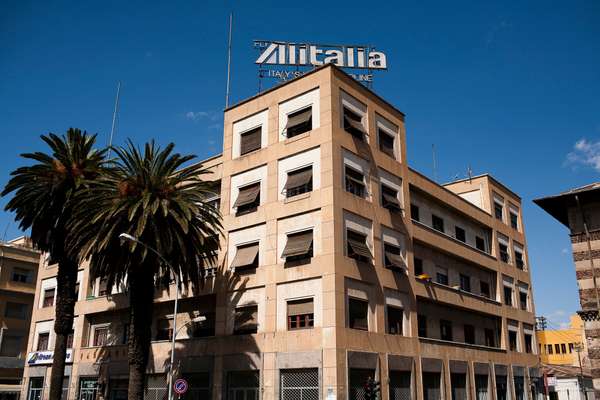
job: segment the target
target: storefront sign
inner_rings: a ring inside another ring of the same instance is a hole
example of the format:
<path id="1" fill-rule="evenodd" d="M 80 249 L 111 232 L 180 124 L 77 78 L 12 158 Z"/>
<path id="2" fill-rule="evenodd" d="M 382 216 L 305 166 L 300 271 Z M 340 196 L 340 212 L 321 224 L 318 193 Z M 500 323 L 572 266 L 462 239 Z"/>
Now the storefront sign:
<path id="1" fill-rule="evenodd" d="M 32 352 L 28 354 L 27 361 L 27 365 L 41 365 L 52 364 L 53 360 L 53 351 L 38 351 L 36 352 Z M 72 350 L 66 350 L 66 357 L 65 362 L 70 363 L 72 362 Z"/>
<path id="2" fill-rule="evenodd" d="M 557 384 L 557 378 L 554 376 L 547 376 L 546 379 L 547 386 L 556 386 Z"/>
<path id="3" fill-rule="evenodd" d="M 387 69 L 387 58 L 385 53 L 375 50 L 366 46 L 346 45 L 327 45 L 256 40 L 253 45 L 261 50 L 261 52 L 255 63 L 262 65 L 299 66 L 317 66 L 330 63 L 342 68 L 365 69 Z"/>

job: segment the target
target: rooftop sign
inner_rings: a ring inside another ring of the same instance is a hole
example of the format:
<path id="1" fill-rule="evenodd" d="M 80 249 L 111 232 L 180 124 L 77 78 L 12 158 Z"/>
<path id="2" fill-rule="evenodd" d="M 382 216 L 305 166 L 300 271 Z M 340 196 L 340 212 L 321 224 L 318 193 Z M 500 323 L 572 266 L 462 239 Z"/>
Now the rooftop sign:
<path id="1" fill-rule="evenodd" d="M 385 53 L 374 50 L 368 46 L 303 44 L 299 43 L 259 41 L 257 40 L 254 45 L 262 50 L 260 55 L 255 62 L 257 64 L 266 64 L 295 66 L 310 65 L 317 66 L 330 63 L 343 68 L 368 69 L 387 69 L 387 59 Z"/>
<path id="2" fill-rule="evenodd" d="M 253 45 L 261 52 L 254 63 L 262 67 L 286 68 L 284 69 L 266 69 L 267 74 L 262 76 L 273 77 L 285 80 L 304 74 L 298 67 L 314 67 L 330 63 L 342 68 L 358 70 L 363 70 L 363 73 L 349 74 L 359 81 L 372 82 L 372 70 L 387 70 L 387 58 L 385 53 L 375 50 L 372 46 L 350 45 L 333 45 L 256 40 Z"/>

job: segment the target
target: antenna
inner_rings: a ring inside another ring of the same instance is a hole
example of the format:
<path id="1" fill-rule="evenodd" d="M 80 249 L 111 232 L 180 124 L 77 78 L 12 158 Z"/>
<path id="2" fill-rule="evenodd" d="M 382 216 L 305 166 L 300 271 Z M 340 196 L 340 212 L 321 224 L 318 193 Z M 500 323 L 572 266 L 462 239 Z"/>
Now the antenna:
<path id="1" fill-rule="evenodd" d="M 467 170 L 467 174 L 469 181 L 470 184 L 472 181 L 472 170 L 470 165 L 469 163 Z"/>
<path id="2" fill-rule="evenodd" d="M 433 180 L 437 182 L 437 166 L 435 148 L 435 144 L 432 144 L 432 153 L 433 171 Z"/>
<path id="3" fill-rule="evenodd" d="M 228 41 L 227 58 L 228 56 L 227 65 L 227 75 L 226 92 L 225 107 L 227 108 L 229 104 L 230 86 L 230 78 L 231 56 L 232 33 L 233 15 L 232 11 L 229 16 L 229 30 Z"/>
<path id="4" fill-rule="evenodd" d="M 113 138 L 116 123 L 116 119 L 118 110 L 119 99 L 121 83 L 122 82 L 118 81 L 116 97 L 115 101 L 115 105 L 113 113 L 112 123 L 108 146 L 109 146 L 108 152 L 107 154 L 107 158 L 110 158 L 111 149 Z"/>

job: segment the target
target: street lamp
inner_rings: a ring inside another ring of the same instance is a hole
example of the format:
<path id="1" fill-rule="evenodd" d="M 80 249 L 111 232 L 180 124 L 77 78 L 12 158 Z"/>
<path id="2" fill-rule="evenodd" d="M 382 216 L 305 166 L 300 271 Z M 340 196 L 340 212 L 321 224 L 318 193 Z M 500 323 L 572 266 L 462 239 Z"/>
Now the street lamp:
<path id="1" fill-rule="evenodd" d="M 168 399 L 172 400 L 173 367 L 175 348 L 175 340 L 177 329 L 176 323 L 177 323 L 178 302 L 179 294 L 179 274 L 175 274 L 176 293 L 174 306 L 173 327 L 173 332 L 175 332 L 172 337 L 171 344 L 171 350 L 168 383 Z M 172 266 L 157 250 L 141 241 L 137 238 L 127 233 L 121 233 L 118 238 L 122 241 L 128 240 L 136 243 L 144 247 L 154 253 L 163 262 L 173 270 Z"/>

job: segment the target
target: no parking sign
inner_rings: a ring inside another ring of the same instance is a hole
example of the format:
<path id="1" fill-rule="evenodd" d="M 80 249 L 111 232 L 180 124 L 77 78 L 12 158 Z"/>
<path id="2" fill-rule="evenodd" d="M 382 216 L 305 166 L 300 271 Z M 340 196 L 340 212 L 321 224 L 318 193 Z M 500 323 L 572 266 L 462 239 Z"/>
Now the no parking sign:
<path id="1" fill-rule="evenodd" d="M 188 383 L 185 379 L 181 378 L 179 378 L 174 382 L 173 387 L 175 392 L 179 395 L 185 394 L 187 392 L 188 388 Z"/>

